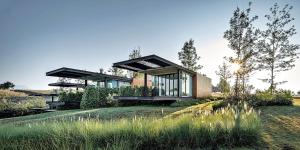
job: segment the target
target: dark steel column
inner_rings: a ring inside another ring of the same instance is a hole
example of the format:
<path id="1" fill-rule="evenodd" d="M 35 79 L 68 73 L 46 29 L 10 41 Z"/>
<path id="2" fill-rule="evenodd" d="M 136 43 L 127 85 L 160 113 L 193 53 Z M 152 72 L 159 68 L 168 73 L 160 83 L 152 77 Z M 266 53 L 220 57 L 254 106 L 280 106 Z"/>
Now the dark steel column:
<path id="1" fill-rule="evenodd" d="M 105 78 L 104 85 L 104 86 L 106 89 L 108 85 L 107 82 L 107 78 Z"/>
<path id="2" fill-rule="evenodd" d="M 89 86 L 88 85 L 88 81 L 86 79 L 85 81 L 85 87 Z"/>
<path id="3" fill-rule="evenodd" d="M 148 96 L 148 92 L 147 87 L 148 89 L 147 84 L 147 73 L 144 73 L 144 92 L 143 96 Z"/>

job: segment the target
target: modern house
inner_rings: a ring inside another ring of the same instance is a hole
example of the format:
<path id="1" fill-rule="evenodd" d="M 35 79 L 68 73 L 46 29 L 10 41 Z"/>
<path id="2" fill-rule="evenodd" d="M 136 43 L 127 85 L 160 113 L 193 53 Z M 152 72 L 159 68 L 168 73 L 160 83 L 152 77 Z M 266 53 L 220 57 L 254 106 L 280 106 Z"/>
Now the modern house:
<path id="1" fill-rule="evenodd" d="M 124 69 L 143 74 L 143 78 L 129 78 L 88 71 L 74 69 L 68 68 L 62 68 L 45 73 L 47 76 L 62 77 L 85 80 L 85 84 L 67 83 L 52 83 L 48 86 L 73 87 L 84 87 L 91 84 L 87 82 L 94 83 L 93 86 L 97 86 L 111 88 L 118 88 L 122 86 L 143 86 L 144 90 L 143 95 L 138 97 L 123 97 L 118 97 L 119 100 L 174 100 L 182 98 L 193 98 L 206 97 L 211 95 L 212 89 L 211 79 L 203 75 L 188 69 L 156 55 L 151 55 L 142 57 L 118 62 L 113 64 L 113 67 Z M 149 96 L 149 89 L 153 90 Z"/>
<path id="2" fill-rule="evenodd" d="M 149 87 L 147 82 L 149 77 L 151 77 L 152 85 L 151 84 L 152 89 L 155 89 L 155 93 L 151 95 L 151 98 L 148 98 L 147 92 L 145 90 L 144 95 L 145 99 L 162 99 L 187 98 L 191 98 L 206 97 L 210 95 L 212 91 L 211 79 L 205 76 L 174 63 L 170 61 L 160 57 L 156 55 L 151 55 L 142 57 L 119 62 L 113 64 L 113 67 L 130 70 L 135 72 L 144 73 L 144 87 Z M 123 97 L 123 99 L 130 99 L 130 97 Z"/>

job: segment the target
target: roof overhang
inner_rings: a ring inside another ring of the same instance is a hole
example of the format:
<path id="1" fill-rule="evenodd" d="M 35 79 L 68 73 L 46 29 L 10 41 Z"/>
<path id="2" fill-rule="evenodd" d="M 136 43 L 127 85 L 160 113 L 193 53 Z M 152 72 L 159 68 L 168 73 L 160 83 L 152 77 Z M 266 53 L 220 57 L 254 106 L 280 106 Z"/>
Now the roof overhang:
<path id="1" fill-rule="evenodd" d="M 130 70 L 136 72 L 147 73 L 151 75 L 165 74 L 168 73 L 175 73 L 179 70 L 182 70 L 188 73 L 192 74 L 196 74 L 197 73 L 184 67 L 174 63 L 170 61 L 160 57 L 156 55 L 148 55 L 150 56 L 139 57 L 141 58 L 132 59 L 115 63 L 114 62 L 113 67 L 115 67 Z"/>
<path id="2" fill-rule="evenodd" d="M 86 86 L 84 84 L 72 83 L 60 82 L 56 82 L 58 83 L 52 83 L 48 84 L 48 86 L 52 86 L 65 87 L 78 87 L 83 88 Z"/>
<path id="3" fill-rule="evenodd" d="M 111 75 L 100 73 L 88 71 L 75 69 L 63 67 L 64 68 L 55 69 L 57 70 L 50 71 L 46 73 L 46 76 L 61 77 L 76 79 L 89 80 L 97 81 L 114 80 L 127 82 L 131 82 L 132 80 L 133 79 L 119 76 Z"/>

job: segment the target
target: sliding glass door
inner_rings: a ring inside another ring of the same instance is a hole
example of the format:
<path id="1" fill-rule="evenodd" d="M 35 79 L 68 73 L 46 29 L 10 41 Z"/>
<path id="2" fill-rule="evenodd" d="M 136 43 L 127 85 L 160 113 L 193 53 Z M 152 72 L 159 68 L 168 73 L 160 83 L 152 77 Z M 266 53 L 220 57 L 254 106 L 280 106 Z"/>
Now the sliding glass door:
<path id="1" fill-rule="evenodd" d="M 169 74 L 153 76 L 153 85 L 157 94 L 154 95 L 157 96 L 175 96 L 175 97 L 179 96 L 188 97 L 192 96 L 192 76 L 189 74 L 184 72 L 180 72 L 179 75 L 179 82 L 178 79 L 178 75 L 177 73 L 173 74 Z M 179 90 L 179 94 L 178 92 Z"/>

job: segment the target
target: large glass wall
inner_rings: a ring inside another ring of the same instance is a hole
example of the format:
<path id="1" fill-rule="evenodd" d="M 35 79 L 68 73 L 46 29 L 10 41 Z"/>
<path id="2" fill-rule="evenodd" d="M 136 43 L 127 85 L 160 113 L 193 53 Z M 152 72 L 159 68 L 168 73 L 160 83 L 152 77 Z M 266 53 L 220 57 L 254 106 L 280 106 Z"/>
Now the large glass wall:
<path id="1" fill-rule="evenodd" d="M 184 72 L 180 72 L 179 75 L 179 82 L 178 79 L 178 75 L 177 73 L 173 74 L 167 74 L 163 75 L 153 76 L 152 84 L 157 94 L 154 95 L 157 96 L 180 96 L 187 97 L 192 96 L 192 76 L 189 74 Z M 178 91 L 178 87 L 179 89 L 179 94 Z"/>
<path id="2" fill-rule="evenodd" d="M 118 88 L 126 86 L 130 86 L 130 82 L 126 82 L 113 80 L 109 80 L 108 82 L 107 80 L 107 88 Z M 96 85 L 98 86 L 96 87 L 99 87 L 104 88 L 105 86 L 105 82 L 103 81 L 98 81 Z"/>

